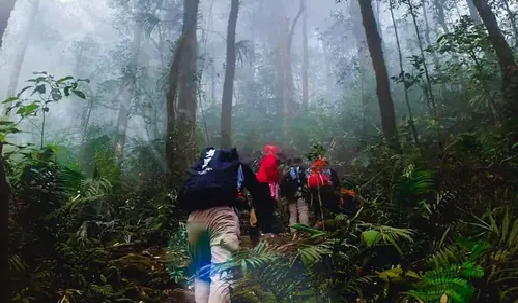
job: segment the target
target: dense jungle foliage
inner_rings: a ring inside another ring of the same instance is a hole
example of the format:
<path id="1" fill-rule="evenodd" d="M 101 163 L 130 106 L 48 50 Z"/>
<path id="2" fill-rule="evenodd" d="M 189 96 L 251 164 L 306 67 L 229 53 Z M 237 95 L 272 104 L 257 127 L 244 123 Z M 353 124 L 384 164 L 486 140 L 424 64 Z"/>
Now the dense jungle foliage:
<path id="1" fill-rule="evenodd" d="M 238 18 L 237 32 L 246 39 L 236 41 L 236 20 L 229 19 L 226 42 L 207 42 L 207 33 L 216 29 L 197 20 L 199 1 L 154 0 L 114 1 L 111 5 L 123 33 L 129 37 L 105 54 L 88 36 L 74 43 L 76 73 L 57 75 L 51 70 L 34 72 L 23 85 L 8 93 L 0 121 L 0 202 L 2 206 L 2 246 L 7 254 L 1 300 L 22 303 L 138 303 L 193 302 L 184 213 L 174 204 L 186 168 L 204 146 L 236 146 L 246 160 L 257 160 L 264 143 L 275 142 L 288 157 L 304 155 L 316 146 L 321 146 L 347 186 L 359 195 L 354 213 L 325 219 L 325 230 L 297 224 L 294 233 L 263 241 L 253 249 L 244 244 L 228 265 L 236 272 L 237 282 L 231 301 L 241 303 L 335 302 L 518 303 L 518 83 L 517 4 L 507 0 L 428 1 L 327 1 L 328 26 L 313 29 L 319 38 L 308 37 L 306 19 L 300 44 L 292 40 L 297 19 L 316 13 L 306 1 L 289 1 L 295 12 L 273 1 L 231 1 L 229 15 Z M 73 127 L 62 121 L 75 110 L 82 115 Z M 226 81 L 220 85 L 213 61 L 217 59 Z M 147 136 L 138 136 L 127 125 L 143 129 Z M 277 211 L 283 222 L 287 221 L 285 205 Z M 203 37 L 188 29 L 199 26 Z M 278 30 L 264 29 L 270 20 Z M 127 122 L 132 115 L 145 122 Z M 3 49 L 11 42 L 4 35 Z M 219 47 L 225 56 L 216 56 Z"/>

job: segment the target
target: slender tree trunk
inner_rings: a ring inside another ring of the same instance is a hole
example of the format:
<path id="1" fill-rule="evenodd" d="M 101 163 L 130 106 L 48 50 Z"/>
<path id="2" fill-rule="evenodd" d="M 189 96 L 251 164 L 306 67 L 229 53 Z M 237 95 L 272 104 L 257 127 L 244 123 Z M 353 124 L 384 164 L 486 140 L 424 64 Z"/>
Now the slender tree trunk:
<path id="1" fill-rule="evenodd" d="M 423 66 L 426 80 L 425 95 L 428 104 L 431 110 L 431 114 L 433 118 L 437 122 L 438 115 L 434 97 L 431 85 L 431 80 L 429 75 L 428 66 L 426 62 L 426 59 L 423 44 L 421 37 L 420 31 L 417 23 L 416 16 L 412 3 L 408 0 L 409 11 L 412 17 L 414 27 L 418 42 L 420 53 L 423 59 Z"/>
<path id="2" fill-rule="evenodd" d="M 331 100 L 333 95 L 334 89 L 334 85 L 330 84 L 332 83 L 334 84 L 333 80 L 330 76 L 331 72 L 328 47 L 326 43 L 322 41 L 322 47 L 324 59 L 324 69 L 326 84 L 325 88 L 326 90 L 326 100 L 329 104 Z"/>
<path id="3" fill-rule="evenodd" d="M 215 66 L 214 62 L 211 62 L 210 69 L 210 86 L 211 102 L 211 106 L 215 106 L 216 104 L 215 89 L 216 79 L 216 75 Z"/>
<path id="4" fill-rule="evenodd" d="M 237 19 L 239 6 L 239 0 L 232 0 L 231 4 L 231 8 L 228 21 L 227 36 L 226 70 L 223 90 L 222 109 L 221 120 L 222 148 L 231 148 L 232 144 L 231 133 L 232 98 L 235 72 L 236 50 L 236 44 L 235 40 Z"/>
<path id="5" fill-rule="evenodd" d="M 187 34 L 182 56 L 179 87 L 178 109 L 177 122 L 182 129 L 181 131 L 191 131 L 193 135 L 196 125 L 196 108 L 197 110 L 196 88 L 198 84 L 197 77 L 197 54 L 198 50 L 197 41 L 197 32 L 196 34 L 199 0 L 184 0 L 183 26 L 182 31 Z"/>
<path id="6" fill-rule="evenodd" d="M 497 20 L 486 0 L 472 0 L 478 11 L 488 31 L 492 44 L 494 48 L 502 75 L 502 92 L 511 110 L 511 117 L 518 112 L 518 68 L 511 48 L 505 39 L 498 25 Z"/>
<path id="7" fill-rule="evenodd" d="M 478 11 L 473 2 L 473 0 L 466 0 L 469 12 L 470 17 L 474 25 L 481 25 L 482 23 L 482 21 L 478 12 Z"/>
<path id="8" fill-rule="evenodd" d="M 288 111 L 292 110 L 295 103 L 293 98 L 294 94 L 294 88 L 292 67 L 291 54 L 291 48 L 293 43 L 293 39 L 296 26 L 300 17 L 302 16 L 304 9 L 303 3 L 300 3 L 298 11 L 293 21 L 289 30 L 287 43 L 286 64 L 285 66 L 286 70 L 285 75 L 286 73 L 286 82 L 289 96 L 288 103 Z M 287 19 L 289 24 L 289 17 L 288 19 Z"/>
<path id="9" fill-rule="evenodd" d="M 383 55 L 381 39 L 378 32 L 375 18 L 370 0 L 358 0 L 360 7 L 362 17 L 367 39 L 367 42 L 371 56 L 372 62 L 376 77 L 377 89 L 377 93 L 381 115 L 382 127 L 384 136 L 389 143 L 396 148 L 399 146 L 397 136 L 396 118 L 395 115 L 394 105 L 391 93 L 389 80 Z"/>
<path id="10" fill-rule="evenodd" d="M 289 18 L 280 15 L 279 38 L 279 49 L 280 61 L 279 70 L 280 68 L 279 77 L 280 75 L 279 82 L 282 94 L 282 102 L 283 124 L 284 135 L 287 137 L 289 132 L 288 127 L 289 105 L 291 101 L 289 77 L 288 73 L 290 69 L 288 40 L 289 34 Z"/>
<path id="11" fill-rule="evenodd" d="M 89 123 L 91 117 L 91 113 L 93 109 L 95 99 L 95 95 L 94 95 L 90 86 L 88 86 L 88 93 L 87 98 L 88 102 L 86 108 L 83 118 L 81 122 L 81 128 L 82 132 L 80 150 L 80 159 L 81 167 L 86 177 L 93 177 L 93 170 L 90 169 L 90 164 L 86 154 L 88 129 Z"/>
<path id="12" fill-rule="evenodd" d="M 139 24 L 134 26 L 133 34 L 132 55 L 131 62 L 125 68 L 123 72 L 123 78 L 117 96 L 117 100 L 120 105 L 117 122 L 117 131 L 115 139 L 115 155 L 119 166 L 122 162 L 128 121 L 128 117 L 131 106 L 131 102 L 133 98 L 136 82 L 136 74 L 138 66 L 142 34 L 142 29 Z"/>
<path id="13" fill-rule="evenodd" d="M 0 302 L 11 302 L 12 298 L 11 297 L 9 278 L 9 261 L 8 263 L 9 255 L 8 246 L 9 242 L 8 231 L 9 233 L 8 225 L 9 211 L 10 189 L 8 183 L 4 164 L 3 151 L 3 142 L 0 141 L 0 258 L 1 262 L 0 277 L 0 282 L 2 286 L 0 292 Z"/>
<path id="14" fill-rule="evenodd" d="M 445 17 L 444 9 L 443 4 L 443 0 L 434 0 L 434 4 L 437 14 L 437 21 L 443 30 L 443 32 L 444 34 L 449 32 L 449 30 L 446 24 Z"/>
<path id="15" fill-rule="evenodd" d="M 251 48 L 249 54 L 249 64 L 247 70 L 247 81 L 246 88 L 248 92 L 245 97 L 244 99 L 245 99 L 246 104 L 251 105 L 255 101 L 254 94 L 252 93 L 255 89 L 255 77 L 256 77 L 255 73 L 256 51 L 256 47 L 254 42 L 251 43 Z M 251 41 L 255 41 L 255 29 L 254 31 L 253 29 L 251 38 L 252 37 Z"/>
<path id="16" fill-rule="evenodd" d="M 427 8 L 427 4 L 425 0 L 421 1 L 423 12 L 423 16 L 425 27 L 425 36 L 426 42 L 428 47 L 432 46 L 432 44 L 430 36 L 430 28 L 428 20 Z M 435 69 L 439 68 L 439 60 L 435 51 L 431 53 L 434 61 Z"/>
<path id="17" fill-rule="evenodd" d="M 180 85 L 182 80 L 182 74 L 190 71 L 192 76 L 194 74 L 190 68 L 193 66 L 185 64 L 187 54 L 189 50 L 193 50 L 188 46 L 192 42 L 193 36 L 192 31 L 196 31 L 197 19 L 197 12 L 200 0 L 195 0 L 191 7 L 188 0 L 184 1 L 184 12 L 182 34 L 178 41 L 169 72 L 168 86 L 166 95 L 167 103 L 166 144 L 165 163 L 166 161 L 166 188 L 172 188 L 176 177 L 175 172 L 180 171 L 179 177 L 184 175 L 181 166 L 187 166 L 186 162 L 179 158 L 187 160 L 187 156 L 182 154 L 183 152 L 177 144 L 180 140 L 178 135 L 179 131 L 178 126 L 183 126 L 185 122 L 185 102 L 180 102 L 181 96 L 178 91 Z M 176 114 L 176 103 L 177 95 L 179 95 L 178 106 L 178 111 L 182 110 L 182 118 L 184 121 L 179 122 L 180 113 Z M 178 162 L 178 169 L 175 169 Z M 187 67 L 187 71 L 182 70 Z M 194 101 L 196 100 L 194 95 Z"/>
<path id="18" fill-rule="evenodd" d="M 301 5 L 303 8 L 303 65 L 302 69 L 303 85 L 303 108 L 308 108 L 309 104 L 308 72 L 309 66 L 309 61 L 308 38 L 308 32 L 307 24 L 308 20 L 307 4 L 307 0 L 301 0 Z"/>
<path id="19" fill-rule="evenodd" d="M 356 1 L 350 1 L 350 13 L 354 26 L 353 32 L 356 44 L 356 53 L 358 58 L 360 75 L 361 93 L 362 122 L 361 129 L 362 133 L 365 137 L 367 134 L 367 111 L 369 107 L 369 97 L 365 90 L 367 76 L 372 74 L 368 66 L 369 64 L 367 39 L 366 37 L 365 30 L 362 30 L 363 20 L 362 20 L 360 7 Z"/>
<path id="20" fill-rule="evenodd" d="M 0 48 L 1 50 L 4 33 L 8 25 L 8 23 L 11 13 L 14 9 L 16 2 L 16 0 L 3 0 L 1 1 L 0 2 Z"/>
<path id="21" fill-rule="evenodd" d="M 7 90 L 7 97 L 16 96 L 17 92 L 18 85 L 19 79 L 25 56 L 29 41 L 30 41 L 30 35 L 34 26 L 34 22 L 37 16 L 39 5 L 39 0 L 33 0 L 30 10 L 28 23 L 26 29 L 25 36 L 21 39 L 19 39 L 19 47 L 15 57 L 14 63 L 12 67 Z M 7 115 L 6 111 L 10 104 L 10 103 L 4 105 L 4 114 Z"/>
<path id="22" fill-rule="evenodd" d="M 405 73 L 403 63 L 403 59 L 400 42 L 398 28 L 395 19 L 393 10 L 394 8 L 394 1 L 396 0 L 391 0 L 390 5 L 390 11 L 393 24 L 395 32 L 398 54 L 399 59 L 400 75 L 404 90 L 405 101 L 409 117 L 409 125 L 416 144 L 417 146 L 419 143 L 418 137 L 413 118 L 412 110 L 410 104 L 408 89 L 406 82 Z"/>

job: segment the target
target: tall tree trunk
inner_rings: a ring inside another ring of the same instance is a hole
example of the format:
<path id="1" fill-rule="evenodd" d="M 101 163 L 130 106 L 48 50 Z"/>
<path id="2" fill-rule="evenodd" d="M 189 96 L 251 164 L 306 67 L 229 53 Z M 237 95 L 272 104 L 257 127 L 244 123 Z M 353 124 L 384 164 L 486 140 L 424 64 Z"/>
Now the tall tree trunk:
<path id="1" fill-rule="evenodd" d="M 210 86 L 211 102 L 211 106 L 215 106 L 216 104 L 215 90 L 216 84 L 216 76 L 215 65 L 213 61 L 212 60 L 210 67 Z"/>
<path id="2" fill-rule="evenodd" d="M 293 89 L 294 91 L 291 58 L 291 47 L 293 39 L 295 26 L 303 12 L 304 7 L 300 6 L 297 14 L 293 20 L 290 28 L 290 18 L 280 15 L 280 34 L 279 38 L 280 54 L 280 68 L 282 69 L 280 74 L 282 77 L 281 83 L 282 87 L 284 131 L 285 136 L 288 137 L 289 135 L 288 121 L 289 113 L 294 108 Z"/>
<path id="3" fill-rule="evenodd" d="M 198 82 L 197 79 L 197 54 L 198 50 L 197 41 L 197 23 L 199 0 L 184 0 L 184 8 L 182 32 L 186 33 L 186 39 L 183 51 L 182 58 L 179 82 L 179 89 L 177 123 L 180 127 L 182 132 L 191 132 L 192 135 L 196 126 L 196 115 L 197 105 L 196 94 Z"/>
<path id="4" fill-rule="evenodd" d="M 255 100 L 254 96 L 255 84 L 256 73 L 255 69 L 256 57 L 256 46 L 254 42 L 251 43 L 251 48 L 249 52 L 249 64 L 247 70 L 247 78 L 246 89 L 248 92 L 245 97 L 246 104 L 251 105 Z M 255 41 L 255 29 L 252 32 L 252 37 L 251 41 Z"/>
<path id="5" fill-rule="evenodd" d="M 443 30 L 443 34 L 450 32 L 446 24 L 445 18 L 445 14 L 442 0 L 434 0 L 434 4 L 437 14 L 437 22 L 441 27 Z"/>
<path id="6" fill-rule="evenodd" d="M 308 38 L 308 31 L 307 24 L 308 20 L 307 4 L 307 0 L 301 0 L 301 7 L 303 7 L 303 64 L 302 68 L 303 86 L 302 88 L 303 92 L 303 108 L 308 108 L 309 104 L 309 89 L 308 87 L 309 83 L 308 77 L 309 61 Z"/>
<path id="7" fill-rule="evenodd" d="M 426 60 L 425 53 L 420 31 L 419 29 L 413 4 L 409 0 L 407 3 L 409 7 L 409 11 L 412 18 L 413 23 L 418 42 L 420 53 L 423 59 L 423 65 L 425 76 L 426 81 L 424 91 L 425 97 L 430 109 L 432 118 L 437 122 L 438 115 L 432 88 L 431 85 L 431 80 Z"/>
<path id="8" fill-rule="evenodd" d="M 3 142 L 0 141 L 0 257 L 2 269 L 0 271 L 0 282 L 2 286 L 0 292 L 0 302 L 11 302 L 12 298 L 11 297 L 9 278 L 9 263 L 8 261 L 9 257 L 8 246 L 9 242 L 8 231 L 9 233 L 8 225 L 9 211 L 10 189 L 8 184 L 4 165 L 3 150 Z"/>
<path id="9" fill-rule="evenodd" d="M 466 0 L 469 12 L 470 17 L 474 25 L 481 25 L 482 23 L 482 21 L 478 12 L 478 11 L 473 2 L 473 0 Z"/>
<path id="10" fill-rule="evenodd" d="M 131 107 L 131 102 L 133 98 L 136 84 L 136 74 L 138 66 L 142 34 L 142 29 L 140 25 L 136 24 L 133 31 L 132 56 L 130 63 L 125 68 L 123 72 L 123 77 L 118 91 L 117 100 L 120 106 L 117 121 L 117 131 L 115 139 L 115 154 L 118 166 L 122 163 L 128 120 L 129 111 Z"/>
<path id="11" fill-rule="evenodd" d="M 231 133 L 232 98 L 235 72 L 236 50 L 235 36 L 239 5 L 239 0 L 231 0 L 231 7 L 228 21 L 227 38 L 226 67 L 222 102 L 221 125 L 222 142 L 221 144 L 223 148 L 231 148 L 232 144 Z"/>
<path id="12" fill-rule="evenodd" d="M 399 38 L 399 34 L 397 24 L 395 20 L 394 14 L 394 10 L 395 0 L 391 0 L 389 4 L 390 6 L 390 10 L 392 21 L 394 28 L 397 46 L 399 60 L 400 74 L 400 81 L 402 81 L 404 92 L 405 102 L 407 109 L 409 117 L 409 126 L 412 132 L 416 145 L 420 144 L 419 143 L 418 137 L 413 118 L 413 115 L 410 103 L 404 68 L 403 63 L 403 59 L 401 47 Z"/>
<path id="13" fill-rule="evenodd" d="M 288 40 L 289 34 L 289 18 L 280 15 L 279 35 L 278 39 L 279 47 L 279 56 L 280 60 L 279 69 L 279 82 L 282 94 L 282 102 L 283 124 L 283 128 L 284 134 L 287 138 L 289 132 L 288 127 L 289 105 L 291 101 L 291 93 L 289 78 L 288 74 L 290 69 L 289 66 L 290 64 Z"/>
<path id="14" fill-rule="evenodd" d="M 375 72 L 377 85 L 377 93 L 381 115 L 382 128 L 384 136 L 391 145 L 398 148 L 396 120 L 393 100 L 391 94 L 390 85 L 383 55 L 381 39 L 378 32 L 375 18 L 370 0 L 358 0 L 360 7 L 361 13 L 366 34 L 369 51 L 371 55 L 373 67 Z"/>
<path id="15" fill-rule="evenodd" d="M 472 0 L 478 11 L 487 29 L 496 54 L 498 63 L 502 74 L 502 92 L 511 110 L 511 117 L 518 112 L 518 68 L 513 56 L 513 51 L 505 39 L 498 25 L 497 20 L 486 0 Z"/>
<path id="16" fill-rule="evenodd" d="M 329 56 L 329 52 L 327 44 L 323 40 L 322 43 L 322 48 L 324 60 L 324 67 L 326 86 L 325 84 L 326 93 L 325 91 L 326 96 L 326 100 L 328 104 L 332 98 L 335 86 L 330 83 L 334 83 L 334 82 L 330 75 L 331 75 L 330 61 Z"/>
<path id="17" fill-rule="evenodd" d="M 428 20 L 427 7 L 427 2 L 424 0 L 422 0 L 421 3 L 422 4 L 423 16 L 425 27 L 425 36 L 426 42 L 428 47 L 432 46 L 432 44 L 430 36 L 430 28 Z M 433 50 L 432 55 L 434 62 L 435 68 L 438 69 L 439 67 L 439 60 L 437 55 L 435 51 L 434 52 Z"/>
<path id="18" fill-rule="evenodd" d="M 182 177 L 183 173 L 181 166 L 187 166 L 187 156 L 182 154 L 183 152 L 177 144 L 181 141 L 178 136 L 179 131 L 178 127 L 181 122 L 184 126 L 184 121 L 179 122 L 180 113 L 176 114 L 176 101 L 179 94 L 178 89 L 181 83 L 182 69 L 187 67 L 190 72 L 190 65 L 186 66 L 185 64 L 187 53 L 191 48 L 187 45 L 192 42 L 193 36 L 192 31 L 196 31 L 197 19 L 197 12 L 199 4 L 199 0 L 197 0 L 190 6 L 187 0 L 184 3 L 184 13 L 182 30 L 182 34 L 178 42 L 169 71 L 167 93 L 166 92 L 167 105 L 165 161 L 166 163 L 166 188 L 172 188 L 176 179 L 175 172 L 179 172 L 178 176 Z M 185 107 L 186 103 L 178 101 L 178 110 L 182 109 L 182 119 L 185 119 Z M 177 169 L 175 169 L 177 163 L 179 164 Z M 183 107 L 180 109 L 180 102 Z M 195 33 L 193 38 L 196 39 Z M 194 101 L 196 100 L 194 94 Z"/>
<path id="19" fill-rule="evenodd" d="M 5 30 L 6 30 L 11 13 L 14 9 L 16 2 L 16 0 L 4 0 L 0 1 L 0 50 L 2 46 L 2 42 Z"/>
<path id="20" fill-rule="evenodd" d="M 28 15 L 29 17 L 28 22 L 26 28 L 25 36 L 19 40 L 19 44 L 18 49 L 16 53 L 14 63 L 12 66 L 9 82 L 7 90 L 7 97 L 16 96 L 17 92 L 18 84 L 20 75 L 29 41 L 30 41 L 30 35 L 34 26 L 34 22 L 37 16 L 39 5 L 39 0 L 34 0 L 30 8 L 31 9 Z M 4 114 L 7 115 L 7 109 L 10 105 L 10 103 L 4 105 Z"/>
<path id="21" fill-rule="evenodd" d="M 362 135 L 366 136 L 368 127 L 367 122 L 369 103 L 369 95 L 367 94 L 365 89 L 367 76 L 372 74 L 368 68 L 369 62 L 367 40 L 365 30 L 362 30 L 363 20 L 362 20 L 360 7 L 357 2 L 351 1 L 349 6 L 351 18 L 354 25 L 353 33 L 355 38 L 356 46 L 356 52 L 359 64 L 358 64 L 360 73 L 361 95 L 362 120 L 361 131 Z"/>

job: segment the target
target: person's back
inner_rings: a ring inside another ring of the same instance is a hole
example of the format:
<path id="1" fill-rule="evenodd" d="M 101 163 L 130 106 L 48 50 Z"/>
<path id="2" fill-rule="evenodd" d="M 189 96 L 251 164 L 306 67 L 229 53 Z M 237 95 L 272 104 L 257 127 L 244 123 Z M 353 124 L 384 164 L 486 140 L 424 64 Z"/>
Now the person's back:
<path id="1" fill-rule="evenodd" d="M 311 192 L 313 209 L 317 220 L 324 220 L 324 210 L 328 210 L 336 214 L 339 208 L 339 200 L 340 180 L 335 170 L 330 167 L 328 161 L 323 157 L 318 157 L 308 171 L 308 188 Z"/>
<path id="2" fill-rule="evenodd" d="M 276 147 L 268 145 L 264 147 L 264 155 L 260 163 L 257 175 L 257 180 L 262 183 L 277 183 L 279 180 L 279 171 L 278 173 L 279 164 L 276 155 L 278 151 Z"/>
<path id="3" fill-rule="evenodd" d="M 280 187 L 282 195 L 288 200 L 289 212 L 290 216 L 289 221 L 290 226 L 296 223 L 309 224 L 309 209 L 307 203 L 306 196 L 304 192 L 305 180 L 305 169 L 302 165 L 302 160 L 299 158 L 294 158 L 293 160 L 289 165 L 286 173 L 281 180 Z"/>
<path id="4" fill-rule="evenodd" d="M 187 227 L 191 255 L 193 266 L 196 271 L 195 286 L 195 303 L 225 303 L 230 302 L 229 288 L 225 273 L 217 272 L 218 265 L 229 260 L 233 252 L 239 248 L 240 225 L 235 208 L 246 206 L 237 201 L 238 193 L 241 187 L 247 188 L 252 196 L 254 207 L 262 209 L 261 204 L 271 204 L 269 192 L 261 187 L 250 167 L 240 162 L 236 149 L 226 150 L 217 150 L 213 148 L 206 148 L 197 162 L 188 169 L 189 176 L 177 199 L 178 207 L 190 211 Z"/>
<path id="5" fill-rule="evenodd" d="M 269 190 L 271 199 L 272 197 L 274 202 L 272 205 L 264 205 L 263 208 L 255 208 L 257 217 L 258 223 L 263 234 L 273 234 L 276 232 L 277 222 L 276 218 L 274 214 L 276 204 L 278 204 L 279 161 L 278 162 L 277 156 L 279 151 L 277 147 L 269 144 L 266 144 L 263 150 L 263 154 L 256 177 L 262 188 Z"/>

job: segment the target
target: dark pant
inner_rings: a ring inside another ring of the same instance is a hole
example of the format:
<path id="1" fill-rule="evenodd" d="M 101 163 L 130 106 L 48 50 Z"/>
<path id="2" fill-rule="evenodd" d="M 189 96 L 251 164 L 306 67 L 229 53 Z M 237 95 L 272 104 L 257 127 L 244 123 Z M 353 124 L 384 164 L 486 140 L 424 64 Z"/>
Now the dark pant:
<path id="1" fill-rule="evenodd" d="M 325 187 L 320 189 L 311 189 L 310 191 L 311 195 L 312 207 L 315 217 L 315 220 L 321 220 L 324 216 L 324 219 L 328 217 L 332 214 L 334 215 L 338 213 L 339 209 L 339 198 L 332 187 Z"/>
<path id="2" fill-rule="evenodd" d="M 256 205 L 255 211 L 257 219 L 257 225 L 261 232 L 266 233 L 274 233 L 277 231 L 278 227 L 277 219 L 274 214 L 275 208 L 276 207 L 275 202 L 272 198 L 271 204 L 266 204 Z M 269 192 L 269 183 L 261 183 L 261 186 L 264 187 L 264 191 Z"/>

